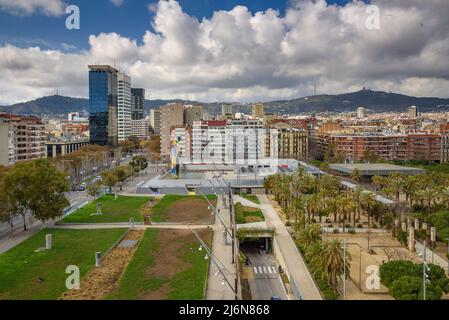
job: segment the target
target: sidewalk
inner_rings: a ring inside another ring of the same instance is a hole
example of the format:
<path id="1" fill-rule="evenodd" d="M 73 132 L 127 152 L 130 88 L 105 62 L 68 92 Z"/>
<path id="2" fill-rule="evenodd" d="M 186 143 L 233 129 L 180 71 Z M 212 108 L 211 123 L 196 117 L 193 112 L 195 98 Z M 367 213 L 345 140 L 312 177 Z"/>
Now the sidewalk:
<path id="1" fill-rule="evenodd" d="M 266 219 L 267 225 L 275 229 L 275 238 L 279 246 L 283 258 L 287 267 L 287 271 L 290 276 L 290 280 L 297 299 L 308 300 L 323 300 L 319 290 L 312 277 L 302 257 L 294 243 L 285 225 L 281 220 L 272 206 L 266 196 L 258 196 L 261 204 L 260 206 Z"/>
<path id="2" fill-rule="evenodd" d="M 231 238 L 228 236 L 228 245 L 224 245 L 224 237 L 223 228 L 221 225 L 220 219 L 216 216 L 215 221 L 212 247 L 212 251 L 218 260 L 225 265 L 225 267 L 231 274 L 225 272 L 228 280 L 234 287 L 235 268 L 235 264 L 232 264 L 232 251 Z M 219 272 L 217 267 L 213 267 L 211 262 L 209 269 L 206 292 L 206 300 L 234 300 L 235 296 L 232 290 L 226 282 L 223 286 L 222 282 L 223 278 Z M 226 225 L 226 227 L 229 227 L 229 210 L 224 209 L 221 197 L 217 201 L 217 209 L 220 209 L 220 214 Z"/>

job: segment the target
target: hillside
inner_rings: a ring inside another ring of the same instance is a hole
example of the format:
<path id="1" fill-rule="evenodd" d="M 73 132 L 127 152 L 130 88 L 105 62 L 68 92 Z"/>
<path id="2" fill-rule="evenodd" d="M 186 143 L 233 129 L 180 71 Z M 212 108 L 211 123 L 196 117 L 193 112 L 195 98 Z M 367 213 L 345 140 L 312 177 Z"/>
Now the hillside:
<path id="1" fill-rule="evenodd" d="M 318 112 L 339 112 L 354 111 L 359 106 L 363 106 L 372 112 L 386 112 L 390 111 L 403 112 L 410 106 L 414 105 L 418 107 L 420 112 L 431 111 L 438 111 L 449 110 L 449 99 L 445 99 L 426 97 L 414 97 L 388 92 L 384 92 L 368 90 L 361 90 L 361 91 L 336 95 L 319 95 L 288 100 L 265 102 L 267 112 L 271 112 L 283 114 L 290 114 Z M 81 111 L 88 111 L 88 100 L 81 98 L 75 98 L 53 95 L 26 102 L 4 107 L 0 107 L 0 110 L 20 114 L 51 115 L 62 115 L 70 112 Z M 187 104 L 200 104 L 204 105 L 207 112 L 212 113 L 219 113 L 222 102 L 210 103 L 206 103 L 176 99 L 177 100 L 145 100 L 145 107 L 146 111 L 173 102 L 181 102 Z M 237 105 L 234 110 L 237 112 L 249 112 L 249 105 Z"/>

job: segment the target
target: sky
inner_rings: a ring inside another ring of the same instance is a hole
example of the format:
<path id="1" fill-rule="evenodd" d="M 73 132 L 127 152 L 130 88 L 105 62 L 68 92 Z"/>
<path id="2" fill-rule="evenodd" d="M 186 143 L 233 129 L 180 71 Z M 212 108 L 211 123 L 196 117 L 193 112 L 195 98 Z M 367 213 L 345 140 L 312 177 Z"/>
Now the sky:
<path id="1" fill-rule="evenodd" d="M 365 86 L 374 90 L 391 91 L 418 96 L 449 97 L 449 31 L 447 20 L 449 13 L 449 0 L 373 0 L 369 1 L 321 0 L 113 0 L 0 0 L 0 106 L 29 100 L 54 93 L 56 88 L 61 95 L 84 97 L 88 95 L 88 63 L 110 64 L 131 75 L 133 86 L 146 88 L 148 99 L 167 99 L 178 98 L 205 101 L 229 101 L 248 102 L 287 99 L 311 95 L 317 82 L 317 92 L 333 94 L 355 91 Z M 66 29 L 66 8 L 70 4 L 80 8 L 80 30 Z"/>

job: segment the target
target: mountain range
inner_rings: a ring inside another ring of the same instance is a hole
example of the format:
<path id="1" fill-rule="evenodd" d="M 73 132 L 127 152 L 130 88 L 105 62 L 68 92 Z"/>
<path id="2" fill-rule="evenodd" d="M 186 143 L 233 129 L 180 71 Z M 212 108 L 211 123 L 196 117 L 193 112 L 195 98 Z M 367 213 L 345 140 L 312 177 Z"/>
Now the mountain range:
<path id="1" fill-rule="evenodd" d="M 423 112 L 428 111 L 442 111 L 449 110 L 449 99 L 434 98 L 428 97 L 415 97 L 389 92 L 375 91 L 363 89 L 357 92 L 334 95 L 328 95 L 326 94 L 304 97 L 296 99 L 264 102 L 266 112 L 270 112 L 282 114 L 293 114 L 327 112 L 346 112 L 353 111 L 360 106 L 364 106 L 368 111 L 375 112 L 401 112 L 413 105 L 418 107 L 419 111 Z M 75 98 L 57 95 L 43 97 L 27 102 L 15 104 L 8 106 L 0 106 L 0 111 L 18 114 L 47 115 L 50 116 L 62 116 L 70 112 L 88 112 L 88 99 L 82 98 Z M 206 112 L 213 114 L 220 113 L 222 102 L 207 103 L 203 103 L 199 101 L 190 101 L 178 99 L 172 100 L 145 100 L 145 107 L 146 111 L 173 102 L 181 102 L 185 104 L 199 104 L 204 106 Z M 245 104 L 233 103 L 235 112 L 249 112 L 250 104 Z"/>

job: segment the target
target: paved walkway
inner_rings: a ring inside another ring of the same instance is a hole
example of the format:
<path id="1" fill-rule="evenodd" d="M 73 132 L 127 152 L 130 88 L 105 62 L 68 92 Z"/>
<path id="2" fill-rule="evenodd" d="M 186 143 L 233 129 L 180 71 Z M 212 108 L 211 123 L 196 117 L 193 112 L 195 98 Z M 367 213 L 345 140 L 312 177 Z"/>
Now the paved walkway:
<path id="1" fill-rule="evenodd" d="M 303 300 L 322 300 L 322 298 L 318 288 L 313 279 L 302 257 L 292 239 L 285 225 L 281 220 L 266 196 L 258 196 L 261 204 L 260 207 L 262 210 L 268 226 L 275 229 L 275 237 L 287 268 L 292 286 L 295 295 Z M 295 292 L 296 290 L 300 292 Z"/>
<path id="2" fill-rule="evenodd" d="M 214 232 L 212 246 L 212 251 L 217 259 L 223 264 L 228 272 L 225 273 L 229 282 L 234 286 L 235 268 L 235 264 L 232 264 L 232 251 L 231 238 L 228 236 L 228 245 L 225 244 L 225 237 L 220 220 L 217 216 L 215 219 Z M 231 288 L 226 283 L 222 284 L 223 279 L 217 267 L 213 267 L 211 262 L 209 269 L 206 292 L 206 300 L 234 300 L 235 296 Z M 222 199 L 220 196 L 217 202 L 217 209 L 220 209 L 220 214 L 227 228 L 229 226 L 230 221 L 229 216 L 229 210 L 226 210 L 223 205 Z"/>

